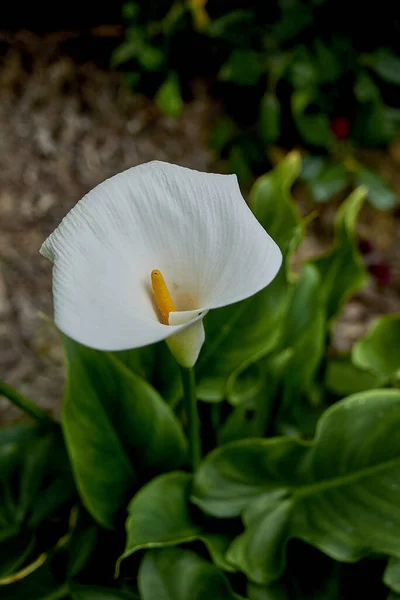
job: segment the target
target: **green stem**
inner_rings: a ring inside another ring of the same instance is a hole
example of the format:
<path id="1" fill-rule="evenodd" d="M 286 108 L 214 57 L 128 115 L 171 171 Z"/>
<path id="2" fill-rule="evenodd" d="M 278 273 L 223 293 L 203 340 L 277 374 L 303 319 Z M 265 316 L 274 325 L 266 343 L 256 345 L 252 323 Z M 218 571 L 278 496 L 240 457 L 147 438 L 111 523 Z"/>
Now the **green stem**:
<path id="1" fill-rule="evenodd" d="M 197 401 L 195 389 L 195 382 L 194 371 L 191 367 L 190 369 L 181 367 L 181 373 L 184 395 L 185 413 L 186 411 L 188 437 L 189 443 L 189 453 L 192 470 L 195 471 L 199 464 L 201 457 L 200 428 L 197 406 Z"/>
<path id="2" fill-rule="evenodd" d="M 4 396 L 20 409 L 27 413 L 39 422 L 48 426 L 54 427 L 55 423 L 47 413 L 46 413 L 31 401 L 26 398 L 0 379 L 0 395 Z"/>
<path id="3" fill-rule="evenodd" d="M 55 590 L 43 598 L 43 600 L 60 600 L 66 597 L 69 593 L 69 586 L 67 582 L 60 587 Z"/>

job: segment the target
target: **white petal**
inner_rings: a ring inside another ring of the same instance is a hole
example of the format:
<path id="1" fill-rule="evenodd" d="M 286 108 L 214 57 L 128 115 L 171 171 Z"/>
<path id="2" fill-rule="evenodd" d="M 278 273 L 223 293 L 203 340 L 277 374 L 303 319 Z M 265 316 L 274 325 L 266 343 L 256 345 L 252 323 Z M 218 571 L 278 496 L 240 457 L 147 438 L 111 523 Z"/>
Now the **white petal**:
<path id="1" fill-rule="evenodd" d="M 241 196 L 235 176 L 202 173 L 162 162 L 151 162 L 128 170 L 102 183 L 83 198 L 42 246 L 41 252 L 54 261 L 53 284 L 56 322 L 60 329 L 77 341 L 99 349 L 116 350 L 137 347 L 162 340 L 189 325 L 165 326 L 160 323 L 152 299 L 150 276 L 152 269 L 160 269 L 166 280 L 178 311 L 213 308 L 231 303 L 249 296 L 268 285 L 278 271 L 281 260 L 280 251 L 252 214 Z"/>

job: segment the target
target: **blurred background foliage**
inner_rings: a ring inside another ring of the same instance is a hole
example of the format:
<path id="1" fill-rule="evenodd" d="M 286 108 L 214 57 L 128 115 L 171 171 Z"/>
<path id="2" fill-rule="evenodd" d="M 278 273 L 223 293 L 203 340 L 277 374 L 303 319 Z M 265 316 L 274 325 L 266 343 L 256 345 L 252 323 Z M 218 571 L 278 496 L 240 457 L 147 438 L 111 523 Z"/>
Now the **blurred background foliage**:
<path id="1" fill-rule="evenodd" d="M 126 2 L 121 9 L 126 23 L 125 38 L 112 54 L 112 66 L 125 69 L 128 86 L 155 97 L 160 110 L 171 116 L 178 116 L 191 93 L 191 83 L 195 77 L 206 79 L 210 94 L 223 102 L 224 116 L 215 124 L 210 137 L 211 147 L 227 161 L 229 170 L 237 173 L 243 186 L 250 187 L 254 177 L 265 172 L 271 159 L 270 144 L 286 148 L 300 146 L 307 151 L 302 176 L 316 201 L 324 202 L 351 186 L 363 184 L 369 188 L 369 201 L 379 209 L 388 210 L 397 205 L 396 195 L 380 175 L 357 160 L 357 149 L 361 147 L 384 147 L 393 141 L 400 128 L 400 59 L 398 55 L 400 24 L 396 3 L 383 3 L 380 8 L 364 6 L 361 14 L 342 0 L 275 0 L 271 2 L 236 0 L 228 4 L 219 0 L 162 0 L 154 2 Z"/>

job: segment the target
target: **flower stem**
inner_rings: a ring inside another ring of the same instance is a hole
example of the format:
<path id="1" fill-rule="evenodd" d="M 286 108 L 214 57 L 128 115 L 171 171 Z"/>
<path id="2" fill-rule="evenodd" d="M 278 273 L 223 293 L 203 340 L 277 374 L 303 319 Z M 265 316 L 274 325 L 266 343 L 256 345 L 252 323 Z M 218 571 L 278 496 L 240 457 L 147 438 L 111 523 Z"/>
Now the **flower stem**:
<path id="1" fill-rule="evenodd" d="M 199 464 L 201 457 L 200 428 L 197 406 L 197 402 L 195 388 L 195 380 L 193 368 L 187 368 L 181 367 L 181 375 L 184 393 L 184 401 L 187 421 L 187 425 L 189 445 L 189 454 L 192 470 L 195 471 Z"/>
<path id="2" fill-rule="evenodd" d="M 0 395 L 4 396 L 20 409 L 27 413 L 36 420 L 44 425 L 53 427 L 55 423 L 49 415 L 31 401 L 26 398 L 0 379 Z"/>

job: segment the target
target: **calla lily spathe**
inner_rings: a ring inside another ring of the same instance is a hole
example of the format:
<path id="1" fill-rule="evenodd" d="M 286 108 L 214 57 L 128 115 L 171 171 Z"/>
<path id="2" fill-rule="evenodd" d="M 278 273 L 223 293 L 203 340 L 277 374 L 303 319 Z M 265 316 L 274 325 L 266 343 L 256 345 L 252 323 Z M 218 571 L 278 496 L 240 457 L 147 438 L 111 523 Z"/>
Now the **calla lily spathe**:
<path id="1" fill-rule="evenodd" d="M 95 349 L 115 351 L 136 348 L 166 339 L 179 362 L 188 367 L 195 363 L 204 340 L 203 318 L 209 310 L 237 302 L 254 294 L 269 284 L 277 273 L 281 264 L 281 251 L 254 216 L 241 195 L 236 176 L 204 173 L 162 162 L 155 161 L 131 168 L 101 183 L 86 195 L 67 215 L 42 246 L 40 252 L 53 262 L 53 286 L 55 321 L 60 330 L 76 341 Z M 176 310 L 169 313 L 169 325 L 161 322 L 151 286 L 151 273 L 158 269 L 164 277 Z"/>

